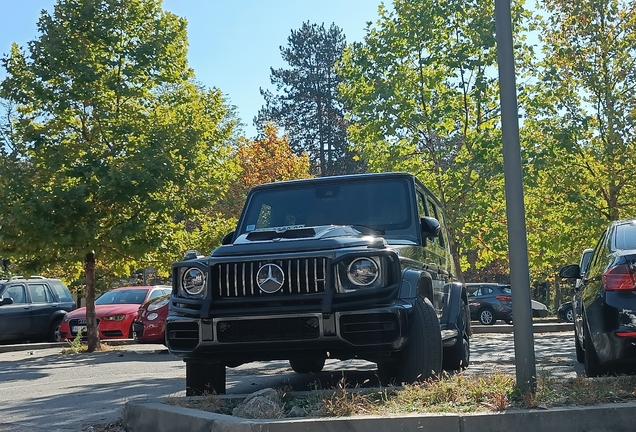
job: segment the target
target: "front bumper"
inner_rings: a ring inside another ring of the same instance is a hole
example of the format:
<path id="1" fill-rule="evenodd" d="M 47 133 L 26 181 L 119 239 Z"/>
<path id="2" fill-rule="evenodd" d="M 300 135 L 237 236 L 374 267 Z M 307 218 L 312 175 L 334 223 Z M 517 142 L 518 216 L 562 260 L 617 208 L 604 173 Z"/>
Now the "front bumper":
<path id="1" fill-rule="evenodd" d="M 196 319 L 172 315 L 166 320 L 166 341 L 171 353 L 182 358 L 205 357 L 230 363 L 239 363 L 253 361 L 282 360 L 302 356 L 328 356 L 334 358 L 379 358 L 401 349 L 407 341 L 409 316 L 412 309 L 411 304 L 406 303 L 383 308 L 325 314 L 317 312 L 305 313 Z"/>

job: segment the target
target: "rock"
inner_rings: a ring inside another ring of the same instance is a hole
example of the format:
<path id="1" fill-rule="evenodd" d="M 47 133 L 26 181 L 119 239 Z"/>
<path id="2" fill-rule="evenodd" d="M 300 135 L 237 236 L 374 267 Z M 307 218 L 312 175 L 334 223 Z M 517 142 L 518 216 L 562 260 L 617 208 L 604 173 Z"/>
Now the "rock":
<path id="1" fill-rule="evenodd" d="M 263 419 L 270 418 L 270 419 L 282 417 L 283 409 L 279 393 L 275 390 L 271 388 L 267 388 L 258 391 L 250 395 L 240 404 L 233 410 L 233 415 L 238 417 L 249 418 L 259 418 Z"/>

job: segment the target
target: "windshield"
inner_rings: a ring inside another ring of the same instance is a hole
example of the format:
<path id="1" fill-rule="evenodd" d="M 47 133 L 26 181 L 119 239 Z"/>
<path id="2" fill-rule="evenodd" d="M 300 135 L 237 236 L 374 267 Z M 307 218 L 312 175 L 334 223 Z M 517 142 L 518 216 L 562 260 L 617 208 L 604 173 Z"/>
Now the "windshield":
<path id="1" fill-rule="evenodd" d="M 148 289 L 132 289 L 130 290 L 117 290 L 106 292 L 95 301 L 95 305 L 123 304 L 142 304 L 147 295 Z"/>
<path id="2" fill-rule="evenodd" d="M 399 179 L 389 179 L 383 178 L 378 180 L 366 179 L 343 183 L 292 185 L 288 188 L 275 188 L 262 190 L 255 193 L 249 203 L 249 207 L 240 229 L 240 233 L 280 228 L 295 228 L 325 225 L 361 225 L 383 231 L 397 233 L 409 230 L 411 226 L 410 200 L 406 181 Z"/>

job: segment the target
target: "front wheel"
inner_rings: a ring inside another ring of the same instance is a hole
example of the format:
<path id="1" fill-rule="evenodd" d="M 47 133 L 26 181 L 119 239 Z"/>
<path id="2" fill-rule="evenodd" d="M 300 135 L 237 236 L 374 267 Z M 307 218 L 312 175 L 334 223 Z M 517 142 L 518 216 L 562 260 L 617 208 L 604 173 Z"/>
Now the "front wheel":
<path id="1" fill-rule="evenodd" d="M 571 308 L 569 308 L 566 313 L 565 316 L 567 322 L 572 323 L 574 322 L 574 316 L 573 309 Z"/>
<path id="2" fill-rule="evenodd" d="M 439 374 L 442 368 L 442 344 L 440 324 L 436 313 L 430 301 L 418 295 L 413 308 L 409 332 L 409 339 L 403 350 L 395 355 L 395 359 L 378 363 L 378 374 L 382 385 L 392 384 L 411 383 L 418 381 L 424 381 Z"/>
<path id="3" fill-rule="evenodd" d="M 443 357 L 443 369 L 450 372 L 464 370 L 469 366 L 470 358 L 470 344 L 468 324 L 469 320 L 468 319 L 469 313 L 465 312 L 459 316 L 457 321 L 458 335 L 457 339 L 454 345 L 444 348 Z"/>
<path id="4" fill-rule="evenodd" d="M 47 337 L 48 341 L 53 342 L 62 342 L 62 338 L 61 336 L 60 329 L 62 321 L 62 318 L 57 318 L 59 319 L 54 320 L 49 329 Z"/>
<path id="5" fill-rule="evenodd" d="M 491 325 L 495 324 L 496 320 L 494 316 L 494 311 L 490 308 L 484 308 L 480 310 L 479 315 L 479 320 L 481 324 L 486 325 Z"/>

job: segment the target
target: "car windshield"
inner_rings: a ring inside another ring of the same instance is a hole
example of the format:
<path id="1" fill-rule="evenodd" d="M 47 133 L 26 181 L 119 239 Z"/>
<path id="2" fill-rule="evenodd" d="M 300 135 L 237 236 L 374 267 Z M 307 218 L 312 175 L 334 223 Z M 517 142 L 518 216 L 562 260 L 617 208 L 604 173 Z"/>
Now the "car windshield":
<path id="1" fill-rule="evenodd" d="M 406 181 L 402 179 L 368 178 L 345 183 L 313 184 L 291 184 L 288 188 L 278 187 L 257 191 L 252 195 L 247 212 L 239 229 L 240 233 L 286 228 L 295 228 L 325 225 L 360 225 L 383 231 L 396 233 L 408 230 L 411 226 L 409 195 Z"/>
<path id="2" fill-rule="evenodd" d="M 96 305 L 123 304 L 142 304 L 148 292 L 148 289 L 132 289 L 128 290 L 115 290 L 107 292 L 100 296 L 95 302 Z"/>

